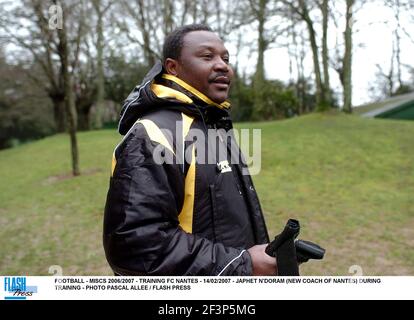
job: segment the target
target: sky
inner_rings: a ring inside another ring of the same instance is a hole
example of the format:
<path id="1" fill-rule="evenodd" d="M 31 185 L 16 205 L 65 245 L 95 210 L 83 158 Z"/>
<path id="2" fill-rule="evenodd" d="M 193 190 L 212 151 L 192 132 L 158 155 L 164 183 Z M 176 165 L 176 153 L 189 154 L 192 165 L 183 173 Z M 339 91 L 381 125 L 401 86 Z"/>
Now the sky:
<path id="1" fill-rule="evenodd" d="M 353 104 L 357 106 L 374 100 L 368 89 L 380 80 L 376 78 L 377 66 L 378 63 L 387 73 L 389 71 L 392 49 L 392 33 L 394 28 L 393 15 L 391 11 L 378 3 L 368 3 L 357 12 L 355 16 L 353 46 Z M 265 66 L 267 78 L 288 81 L 290 77 L 289 68 L 289 56 L 286 48 L 275 48 L 266 51 L 265 56 Z M 411 55 L 414 50 L 414 43 L 409 40 L 404 34 L 401 41 L 401 57 L 402 63 L 408 64 L 414 66 Z M 345 22 L 339 23 L 339 31 L 330 24 L 329 31 L 329 46 L 331 50 L 335 48 L 337 36 L 339 41 L 343 43 L 343 38 L 342 33 L 345 27 Z M 251 55 L 246 51 L 240 55 L 240 63 L 244 68 L 248 74 L 254 72 L 256 60 L 256 54 Z M 414 35 L 414 21 L 409 13 L 404 13 L 400 23 Z M 331 68 L 330 73 L 331 85 L 336 92 L 342 92 L 337 72 Z M 312 56 L 309 48 L 305 61 L 305 69 L 306 75 L 311 75 L 313 71 Z M 410 77 L 407 71 L 403 69 L 403 80 L 409 80 Z M 231 53 L 235 51 L 235 47 L 231 45 L 229 49 Z M 385 24 L 384 21 L 390 21 Z"/>

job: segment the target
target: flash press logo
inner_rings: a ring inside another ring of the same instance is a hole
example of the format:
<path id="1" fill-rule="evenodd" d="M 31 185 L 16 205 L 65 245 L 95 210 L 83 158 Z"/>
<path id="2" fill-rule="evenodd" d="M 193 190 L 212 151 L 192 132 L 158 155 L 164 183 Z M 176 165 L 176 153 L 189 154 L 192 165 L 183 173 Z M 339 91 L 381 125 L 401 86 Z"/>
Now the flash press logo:
<path id="1" fill-rule="evenodd" d="M 4 290 L 6 294 L 5 300 L 25 300 L 29 297 L 33 296 L 33 293 L 37 293 L 37 286 L 27 286 L 26 277 L 4 277 Z"/>

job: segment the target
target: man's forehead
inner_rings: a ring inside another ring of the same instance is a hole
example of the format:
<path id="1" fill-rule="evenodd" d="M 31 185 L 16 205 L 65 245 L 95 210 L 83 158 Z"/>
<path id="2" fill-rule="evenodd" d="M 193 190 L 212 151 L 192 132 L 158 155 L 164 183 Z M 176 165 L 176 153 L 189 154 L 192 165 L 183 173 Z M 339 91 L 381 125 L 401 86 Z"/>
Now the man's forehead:
<path id="1" fill-rule="evenodd" d="M 195 49 L 210 48 L 210 49 L 215 48 L 225 48 L 223 41 L 215 33 L 208 31 L 193 31 L 188 33 L 184 36 L 183 43 L 184 47 L 191 47 Z"/>

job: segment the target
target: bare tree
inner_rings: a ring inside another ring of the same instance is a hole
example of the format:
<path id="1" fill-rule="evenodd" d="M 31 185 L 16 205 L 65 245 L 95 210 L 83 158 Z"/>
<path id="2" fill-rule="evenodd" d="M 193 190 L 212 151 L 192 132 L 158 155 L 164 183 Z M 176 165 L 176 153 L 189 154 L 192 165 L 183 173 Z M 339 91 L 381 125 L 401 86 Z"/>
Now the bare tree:
<path id="1" fill-rule="evenodd" d="M 3 11 L 1 15 L 1 27 L 7 35 L 8 41 L 12 43 L 24 53 L 29 53 L 30 58 L 41 67 L 41 69 L 46 77 L 47 81 L 40 75 L 31 73 L 27 75 L 35 80 L 34 81 L 46 91 L 53 103 L 56 128 L 57 132 L 65 132 L 65 125 L 64 90 L 62 78 L 60 78 L 59 67 L 56 62 L 57 46 L 57 37 L 48 26 L 48 21 L 47 12 L 40 1 L 23 1 L 22 6 L 17 6 L 7 11 Z M 24 29 L 28 32 L 23 33 Z"/>
<path id="2" fill-rule="evenodd" d="M 322 59 L 323 71 L 323 76 L 324 98 L 325 102 L 326 100 L 327 105 L 331 105 L 330 81 L 329 72 L 329 62 L 328 39 L 328 28 L 330 12 L 329 4 L 329 0 L 322 0 L 318 3 L 320 9 L 322 13 Z"/>
<path id="3" fill-rule="evenodd" d="M 398 88 L 402 88 L 404 84 L 402 80 L 402 69 L 403 65 L 401 59 L 401 41 L 404 36 L 410 40 L 414 43 L 411 33 L 407 29 L 401 22 L 403 13 L 412 11 L 414 7 L 414 1 L 410 0 L 384 0 L 385 5 L 391 9 L 394 17 L 393 21 L 395 26 L 393 32 L 393 42 L 391 62 L 391 68 L 394 70 L 395 69 L 394 75 L 395 79 L 398 84 Z"/>
<path id="4" fill-rule="evenodd" d="M 2 14 L 0 21 L 0 28 L 6 31 L 9 41 L 15 44 L 23 54 L 18 56 L 40 67 L 40 72 L 35 73 L 31 72 L 27 74 L 40 87 L 47 93 L 53 103 L 56 128 L 58 132 L 64 132 L 67 128 L 67 117 L 64 99 L 64 84 L 61 61 L 59 57 L 59 40 L 57 30 L 60 26 L 59 20 L 62 13 L 59 6 L 53 6 L 54 1 L 28 0 L 22 0 L 20 5 L 16 5 Z M 69 70 L 74 75 L 72 79 L 74 88 L 78 88 L 82 86 L 77 81 L 83 72 L 81 68 L 88 64 L 80 61 L 80 57 L 85 50 L 84 45 L 89 26 L 86 24 L 91 20 L 84 18 L 92 13 L 88 11 L 87 0 L 73 0 L 67 3 L 66 17 L 70 27 L 67 31 L 67 39 L 69 51 Z M 81 103 L 77 108 L 85 105 Z M 76 102 L 81 101 L 76 98 Z M 89 129 L 87 125 L 84 129 Z"/>
<path id="5" fill-rule="evenodd" d="M 259 114 L 263 112 L 264 104 L 263 88 L 265 79 L 264 60 L 264 54 L 268 46 L 268 43 L 266 39 L 264 34 L 265 30 L 265 25 L 267 18 L 266 12 L 267 8 L 268 0 L 260 0 L 256 1 L 250 0 L 251 9 L 253 13 L 257 20 L 258 25 L 257 30 L 257 58 L 256 71 L 254 77 L 254 104 L 255 112 Z"/>
<path id="6" fill-rule="evenodd" d="M 412 67 L 402 61 L 402 41 L 409 41 L 414 45 L 414 40 L 407 27 L 412 25 L 414 18 L 411 22 L 409 17 L 413 18 L 414 1 L 412 0 L 384 0 L 383 2 L 393 16 L 393 18 L 383 22 L 392 27 L 392 43 L 389 63 L 389 67 L 387 66 L 376 64 L 377 69 L 376 76 L 378 80 L 371 88 L 372 96 L 377 99 L 383 99 L 391 96 L 409 92 L 413 89 L 410 84 L 404 83 L 402 73 L 404 69 L 409 71 Z"/>
<path id="7" fill-rule="evenodd" d="M 80 175 L 79 162 L 79 156 L 76 131 L 77 129 L 76 109 L 74 99 L 71 70 L 70 72 L 69 55 L 70 55 L 67 34 L 66 7 L 62 7 L 62 4 L 55 0 L 53 4 L 61 6 L 62 8 L 62 27 L 57 29 L 59 42 L 58 43 L 58 53 L 61 64 L 61 70 L 64 86 L 65 103 L 68 120 L 68 129 L 70 137 L 71 145 L 72 167 L 72 172 L 74 176 Z"/>
<path id="8" fill-rule="evenodd" d="M 189 0 L 179 0 L 175 1 L 163 0 L 136 0 L 132 1 L 126 0 L 121 0 L 117 5 L 117 24 L 127 39 L 132 44 L 136 44 L 143 53 L 143 62 L 148 65 L 152 65 L 156 60 L 161 58 L 162 52 L 162 46 L 165 36 L 174 29 L 185 24 L 194 23 L 208 24 L 213 29 L 224 39 L 233 31 L 241 26 L 253 21 L 252 17 L 246 17 L 246 8 L 247 0 L 222 1 L 200 0 L 193 1 Z"/>
<path id="9" fill-rule="evenodd" d="M 151 65 L 155 63 L 155 60 L 161 58 L 162 45 L 165 35 L 172 31 L 176 26 L 187 21 L 191 16 L 191 7 L 196 5 L 188 1 L 179 1 L 139 0 L 132 1 L 122 0 L 117 7 L 121 13 L 118 17 L 117 23 L 126 36 L 129 41 L 139 46 L 143 53 L 144 57 L 144 63 Z M 194 8 L 198 13 L 198 8 Z"/>
<path id="10" fill-rule="evenodd" d="M 374 91 L 374 89 L 379 90 L 379 92 L 375 98 L 381 98 L 381 99 L 385 98 L 390 97 L 392 96 L 395 90 L 394 75 L 394 69 L 393 64 L 391 59 L 391 64 L 389 69 L 388 72 L 383 69 L 380 64 L 376 64 L 377 69 L 376 76 L 378 80 L 371 90 Z"/>
<path id="11" fill-rule="evenodd" d="M 347 113 L 352 113 L 352 76 L 353 54 L 353 41 L 354 33 L 359 31 L 354 29 L 356 21 L 355 16 L 363 7 L 368 2 L 365 0 L 346 0 L 344 9 L 337 10 L 333 15 L 333 21 L 337 29 L 341 29 L 338 23 L 339 18 L 344 18 L 345 22 L 344 31 L 339 40 L 336 39 L 335 53 L 330 60 L 331 65 L 335 71 L 337 71 L 343 90 L 343 111 Z"/>
<path id="12" fill-rule="evenodd" d="M 356 0 L 346 0 L 346 24 L 344 36 L 345 40 L 345 50 L 343 62 L 343 82 L 344 94 L 343 92 L 344 99 L 343 108 L 344 112 L 348 113 L 352 113 L 352 37 L 353 15 L 353 7 Z"/>
<path id="13" fill-rule="evenodd" d="M 304 21 L 307 27 L 309 36 L 309 40 L 311 48 L 313 60 L 314 71 L 315 75 L 316 93 L 316 100 L 317 106 L 319 110 L 323 110 L 329 107 L 329 102 L 325 100 L 329 93 L 324 93 L 329 90 L 329 88 L 325 88 L 324 83 L 322 76 L 320 64 L 319 49 L 315 27 L 314 22 L 311 17 L 310 13 L 310 9 L 308 3 L 303 0 L 282 0 L 289 7 L 299 20 Z"/>
<path id="14" fill-rule="evenodd" d="M 269 47 L 272 43 L 276 43 L 277 37 L 283 33 L 284 29 L 282 28 L 282 24 L 272 28 L 268 28 L 270 27 L 265 25 L 280 12 L 279 1 L 261 0 L 249 0 L 249 7 L 247 11 L 254 20 L 257 26 L 255 31 L 257 35 L 257 43 L 256 47 L 257 55 L 256 69 L 253 80 L 254 96 L 254 104 L 255 112 L 259 115 L 265 113 L 265 92 L 264 94 L 265 75 L 264 56 Z M 243 21 L 252 22 L 247 19 L 243 19 Z"/>
<path id="15" fill-rule="evenodd" d="M 306 54 L 306 41 L 302 31 L 298 30 L 294 20 L 291 20 L 291 24 L 290 29 L 288 32 L 292 40 L 288 42 L 287 46 L 290 60 L 290 81 L 295 87 L 296 95 L 299 101 L 299 115 L 309 111 L 305 102 L 306 90 L 306 84 L 304 62 Z M 296 72 L 296 81 L 293 74 L 293 63 L 295 64 Z"/>
<path id="16" fill-rule="evenodd" d="M 97 58 L 97 67 L 96 88 L 97 86 L 96 107 L 95 120 L 94 124 L 96 128 L 102 128 L 102 112 L 104 107 L 103 105 L 105 96 L 104 85 L 104 66 L 103 61 L 104 43 L 105 45 L 104 36 L 104 29 L 103 31 L 104 23 L 104 18 L 109 9 L 113 5 L 113 1 L 107 1 L 106 3 L 102 0 L 93 0 L 92 4 L 97 16 L 96 30 L 97 36 L 96 46 Z"/>

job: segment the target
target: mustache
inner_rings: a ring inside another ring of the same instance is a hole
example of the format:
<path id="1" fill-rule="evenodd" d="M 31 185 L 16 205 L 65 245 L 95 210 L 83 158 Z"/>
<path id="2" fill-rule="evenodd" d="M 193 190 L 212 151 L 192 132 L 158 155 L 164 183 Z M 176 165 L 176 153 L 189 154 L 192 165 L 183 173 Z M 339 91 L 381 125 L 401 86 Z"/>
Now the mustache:
<path id="1" fill-rule="evenodd" d="M 217 78 L 222 77 L 223 77 L 227 78 L 229 83 L 231 82 L 230 77 L 229 79 L 228 73 L 224 72 L 220 72 L 218 73 L 213 74 L 208 78 L 208 82 L 214 82 Z"/>

